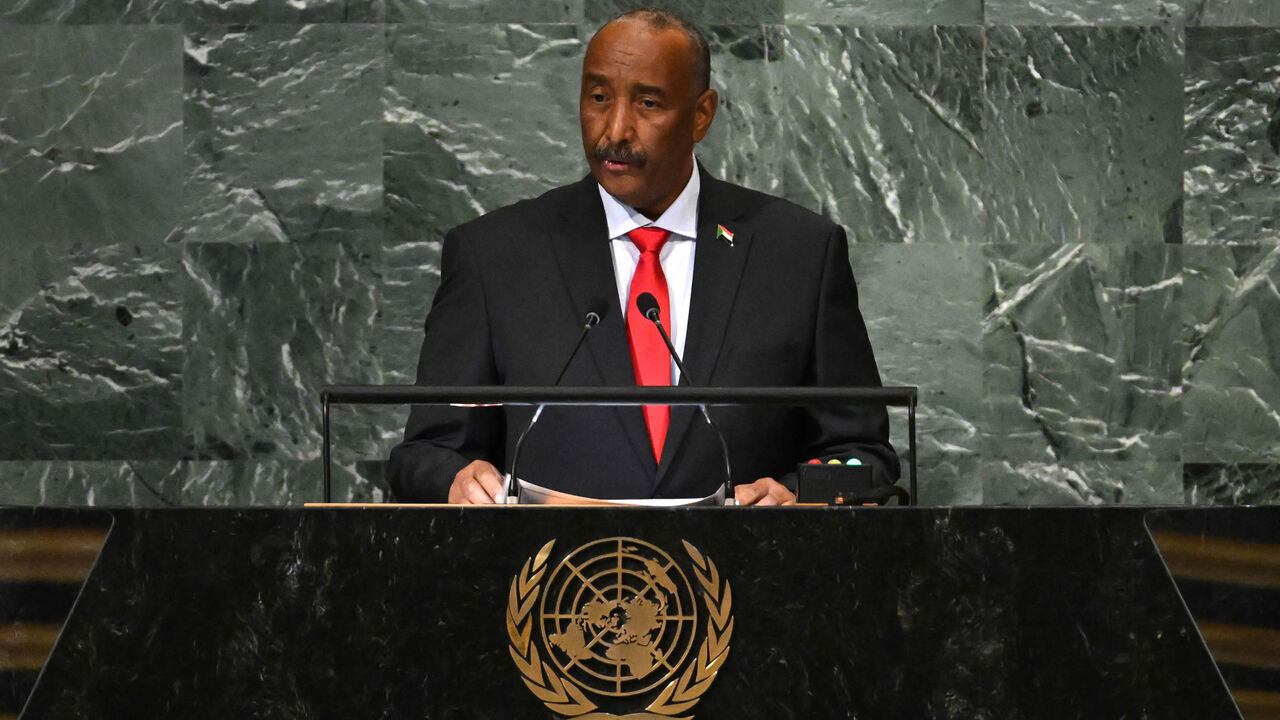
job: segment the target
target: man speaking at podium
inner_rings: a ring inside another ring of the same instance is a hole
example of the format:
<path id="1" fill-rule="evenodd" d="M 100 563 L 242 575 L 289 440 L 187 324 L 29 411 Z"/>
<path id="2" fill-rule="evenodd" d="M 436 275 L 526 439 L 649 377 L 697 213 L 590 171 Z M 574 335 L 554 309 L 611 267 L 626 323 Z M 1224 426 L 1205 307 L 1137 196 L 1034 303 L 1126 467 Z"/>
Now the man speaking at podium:
<path id="1" fill-rule="evenodd" d="M 609 22 L 592 37 L 583 62 L 579 117 L 590 176 L 573 184 L 486 214 L 447 233 L 443 247 L 441 283 L 429 314 L 416 378 L 419 385 L 553 385 L 582 386 L 667 385 L 677 381 L 692 386 L 879 386 L 880 379 L 858 305 L 843 228 L 789 202 L 717 180 L 696 164 L 693 150 L 712 124 L 719 96 L 710 86 L 707 41 L 693 25 L 671 13 L 636 9 Z M 547 408 L 522 445 L 518 473 L 523 479 L 564 492 L 596 498 L 692 498 L 708 496 L 725 480 L 721 445 L 692 407 L 553 407 Z M 736 497 L 742 505 L 794 503 L 794 466 L 811 458 L 859 459 L 886 485 L 900 473 L 883 407 L 828 408 L 716 407 L 710 410 L 729 447 Z M 403 502 L 490 503 L 500 493 L 504 468 L 533 410 L 415 406 L 409 416 L 404 441 L 392 451 L 388 471 L 393 494 Z M 681 378 L 656 327 L 635 304 L 646 293 L 652 296 L 689 377 Z M 592 325 L 580 350 L 572 352 L 586 325 Z"/>

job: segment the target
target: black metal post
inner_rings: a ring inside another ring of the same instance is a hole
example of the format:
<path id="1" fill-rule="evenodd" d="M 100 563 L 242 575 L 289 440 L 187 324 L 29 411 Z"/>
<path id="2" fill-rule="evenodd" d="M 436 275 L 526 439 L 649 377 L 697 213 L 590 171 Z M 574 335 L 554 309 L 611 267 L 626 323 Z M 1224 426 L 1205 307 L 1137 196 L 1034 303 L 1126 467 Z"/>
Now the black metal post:
<path id="1" fill-rule="evenodd" d="M 909 459 L 909 476 L 910 504 L 915 505 L 919 504 L 917 484 L 917 453 L 916 430 L 916 399 L 913 395 L 908 405 Z"/>
<path id="2" fill-rule="evenodd" d="M 322 458 L 323 464 L 323 496 L 325 504 L 332 502 L 331 486 L 330 437 L 330 395 L 327 389 L 322 392 L 322 402 L 323 408 L 322 412 L 323 434 Z"/>

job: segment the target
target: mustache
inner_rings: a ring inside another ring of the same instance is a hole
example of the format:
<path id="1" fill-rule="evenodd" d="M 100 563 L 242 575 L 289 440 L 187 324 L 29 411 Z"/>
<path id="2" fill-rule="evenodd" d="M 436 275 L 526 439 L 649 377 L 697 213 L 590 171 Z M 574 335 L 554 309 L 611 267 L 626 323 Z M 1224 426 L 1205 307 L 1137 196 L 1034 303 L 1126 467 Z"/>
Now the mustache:
<path id="1" fill-rule="evenodd" d="M 642 152 L 637 151 L 627 144 L 607 144 L 597 145 L 593 150 L 593 157 L 599 162 L 611 161 L 632 164 L 642 167 L 647 161 L 647 155 Z"/>

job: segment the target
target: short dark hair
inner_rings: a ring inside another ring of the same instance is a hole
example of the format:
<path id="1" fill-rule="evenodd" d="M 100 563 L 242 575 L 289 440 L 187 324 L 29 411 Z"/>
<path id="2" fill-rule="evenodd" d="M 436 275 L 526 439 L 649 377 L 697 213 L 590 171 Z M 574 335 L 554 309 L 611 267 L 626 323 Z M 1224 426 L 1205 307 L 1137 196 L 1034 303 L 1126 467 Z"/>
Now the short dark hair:
<path id="1" fill-rule="evenodd" d="M 688 19 L 677 13 L 650 7 L 641 7 L 626 11 L 611 20 L 608 24 L 624 20 L 638 20 L 657 30 L 673 28 L 685 35 L 690 44 L 694 63 L 693 72 L 695 82 L 695 96 L 700 95 L 710 87 L 710 55 L 709 44 L 704 34 Z"/>

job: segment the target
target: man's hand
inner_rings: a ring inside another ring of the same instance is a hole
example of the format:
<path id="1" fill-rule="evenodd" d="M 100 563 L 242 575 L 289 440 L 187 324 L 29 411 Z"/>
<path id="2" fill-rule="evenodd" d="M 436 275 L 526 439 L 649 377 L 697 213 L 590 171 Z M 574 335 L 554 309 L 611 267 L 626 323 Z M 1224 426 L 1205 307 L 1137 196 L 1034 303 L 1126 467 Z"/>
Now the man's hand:
<path id="1" fill-rule="evenodd" d="M 765 477 L 749 484 L 735 486 L 735 497 L 739 505 L 756 505 L 760 506 L 775 505 L 794 505 L 797 497 L 784 486 L 772 478 Z"/>
<path id="2" fill-rule="evenodd" d="M 503 485 L 504 480 L 498 470 L 491 463 L 481 460 L 474 460 L 456 474 L 450 487 L 448 498 L 449 504 L 493 504 Z"/>

